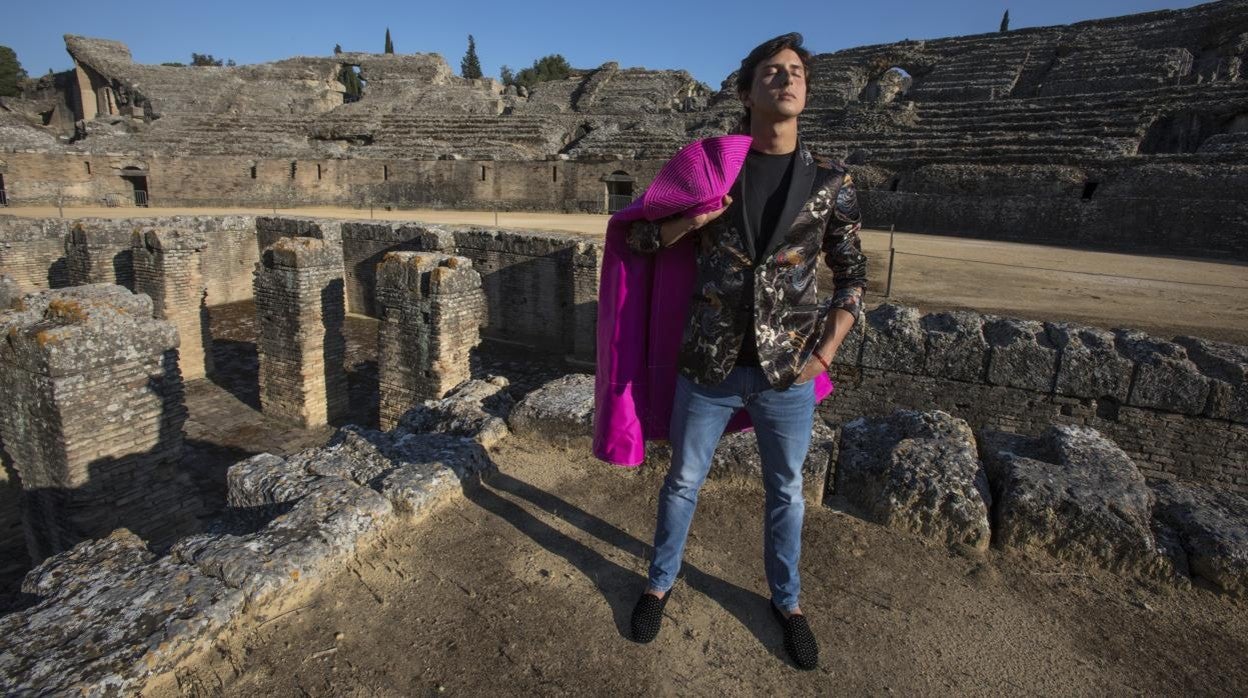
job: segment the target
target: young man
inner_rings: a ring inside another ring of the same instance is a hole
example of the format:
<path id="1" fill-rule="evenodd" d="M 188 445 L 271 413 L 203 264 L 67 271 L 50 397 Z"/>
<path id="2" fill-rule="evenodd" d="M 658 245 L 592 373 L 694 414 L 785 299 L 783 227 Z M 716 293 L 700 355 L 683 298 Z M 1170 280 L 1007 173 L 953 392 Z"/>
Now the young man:
<path id="1" fill-rule="evenodd" d="M 655 637 L 680 566 L 699 491 L 724 428 L 735 411 L 747 409 L 755 428 L 765 484 L 764 561 L 773 611 L 784 628 L 786 650 L 799 667 L 812 670 L 817 664 L 817 643 L 798 604 L 800 541 L 803 520 L 802 467 L 810 443 L 815 402 L 814 378 L 826 369 L 859 315 L 866 282 L 866 261 L 859 242 L 860 215 L 851 178 L 839 164 L 814 158 L 802 144 L 796 127 L 808 95 L 810 56 L 796 32 L 761 43 L 742 61 L 736 82 L 745 111 L 741 129 L 752 137 L 750 153 L 721 209 L 691 218 L 675 217 L 659 221 L 636 221 L 629 231 L 629 248 L 639 252 L 655 252 L 688 235 L 697 235 L 697 280 L 683 337 L 670 434 L 672 462 L 660 493 L 654 548 L 648 583 L 631 617 L 634 640 L 647 643 Z M 816 300 L 815 274 L 820 255 L 835 274 L 835 291 L 829 302 Z"/>

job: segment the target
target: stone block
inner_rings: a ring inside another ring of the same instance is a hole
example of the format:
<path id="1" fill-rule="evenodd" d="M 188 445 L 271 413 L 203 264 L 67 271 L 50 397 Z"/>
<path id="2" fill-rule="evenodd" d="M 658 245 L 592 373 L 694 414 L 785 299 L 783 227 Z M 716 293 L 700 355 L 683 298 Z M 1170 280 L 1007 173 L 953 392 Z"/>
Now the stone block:
<path id="1" fill-rule="evenodd" d="M 1222 592 L 1242 598 L 1248 598 L 1248 499 L 1240 495 L 1203 486 L 1174 482 L 1162 482 L 1153 487 L 1157 499 L 1154 514 L 1156 522 L 1173 533 L 1177 538 L 1191 574 L 1204 580 Z"/>
<path id="2" fill-rule="evenodd" d="M 583 374 L 571 374 L 551 381 L 525 396 L 510 413 L 507 420 L 512 431 L 518 434 L 542 438 L 564 446 L 582 444 L 587 447 L 592 436 L 595 376 Z"/>
<path id="3" fill-rule="evenodd" d="M 991 537 L 988 516 L 992 501 L 985 472 L 977 456 L 975 438 L 966 422 L 941 411 L 923 412 L 899 410 L 884 418 L 859 418 L 843 425 L 836 469 L 836 493 L 871 521 L 950 545 L 963 545 L 982 550 L 988 547 Z"/>
<path id="4" fill-rule="evenodd" d="M 1057 369 L 1058 351 L 1047 335 L 1043 323 L 1035 321 L 985 316 L 984 333 L 990 347 L 987 379 L 990 384 L 1005 386 L 1045 393 L 1051 392 Z"/>
<path id="5" fill-rule="evenodd" d="M 885 303 L 866 313 L 861 360 L 862 367 L 883 369 L 921 375 L 923 371 L 926 350 L 924 333 L 920 323 L 920 312 L 915 308 L 889 303 Z"/>
<path id="6" fill-rule="evenodd" d="M 1137 330 L 1118 330 L 1116 340 L 1120 350 L 1138 365 L 1128 398 L 1128 404 L 1191 415 L 1198 415 L 1205 412 L 1212 383 L 1188 358 L 1186 350 L 1181 345 L 1154 338 Z"/>
<path id="7" fill-rule="evenodd" d="M 982 452 L 995 503 L 994 542 L 999 547 L 1046 553 L 1063 560 L 1171 579 L 1175 574 L 1174 565 L 1159 550 L 1150 525 L 1154 496 L 1131 458 L 1093 428 L 1077 426 L 1051 426 L 1038 438 L 993 431 L 984 436 Z"/>
<path id="8" fill-rule="evenodd" d="M 1058 394 L 1087 398 L 1097 398 L 1109 397 L 1120 403 L 1126 402 L 1134 366 L 1131 360 L 1119 353 L 1113 333 L 1101 329 L 1062 323 L 1049 323 L 1047 327 L 1050 338 L 1061 353 L 1055 390 Z"/>
<path id="9" fill-rule="evenodd" d="M 988 354 L 988 344 L 983 332 L 983 320 L 979 314 L 965 311 L 953 311 L 926 315 L 921 320 L 921 326 L 926 334 L 927 351 L 924 372 L 931 376 L 969 382 L 983 382 Z"/>
<path id="10" fill-rule="evenodd" d="M 1176 337 L 1174 342 L 1185 349 L 1189 358 L 1205 376 L 1211 379 L 1211 392 L 1207 416 L 1248 424 L 1248 347 L 1187 336 Z"/>

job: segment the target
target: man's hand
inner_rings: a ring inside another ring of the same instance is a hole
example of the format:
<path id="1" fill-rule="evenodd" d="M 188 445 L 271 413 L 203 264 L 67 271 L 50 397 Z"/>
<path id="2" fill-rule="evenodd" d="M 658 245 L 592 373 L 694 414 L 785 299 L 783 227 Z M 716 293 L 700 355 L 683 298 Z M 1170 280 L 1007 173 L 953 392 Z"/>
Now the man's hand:
<path id="1" fill-rule="evenodd" d="M 725 194 L 723 198 L 719 209 L 688 218 L 680 217 L 670 220 L 662 224 L 660 233 L 661 243 L 664 247 L 672 245 L 690 231 L 698 229 L 719 217 L 732 202 L 731 196 Z"/>
<path id="2" fill-rule="evenodd" d="M 821 362 L 812 355 L 805 363 L 800 373 L 794 381 L 795 385 L 803 384 L 814 379 L 826 370 Z M 836 351 L 830 353 L 821 352 L 817 350 L 817 353 L 830 364 Z"/>

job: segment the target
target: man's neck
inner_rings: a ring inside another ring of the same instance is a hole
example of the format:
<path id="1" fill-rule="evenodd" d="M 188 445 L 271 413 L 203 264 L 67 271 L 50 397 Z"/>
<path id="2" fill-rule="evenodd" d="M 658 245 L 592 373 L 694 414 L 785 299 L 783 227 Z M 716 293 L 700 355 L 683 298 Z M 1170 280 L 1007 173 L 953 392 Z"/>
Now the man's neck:
<path id="1" fill-rule="evenodd" d="M 769 122 L 758 120 L 752 120 L 750 134 L 752 138 L 751 148 L 762 153 L 782 155 L 790 153 L 796 150 L 797 144 L 797 118 L 792 118 L 781 121 Z"/>

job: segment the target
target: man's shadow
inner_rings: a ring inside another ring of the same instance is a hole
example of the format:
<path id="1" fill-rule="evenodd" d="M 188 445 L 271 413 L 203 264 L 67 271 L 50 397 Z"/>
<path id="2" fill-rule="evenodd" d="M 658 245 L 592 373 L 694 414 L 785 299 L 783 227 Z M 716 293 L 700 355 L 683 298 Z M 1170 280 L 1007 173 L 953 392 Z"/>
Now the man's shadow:
<path id="1" fill-rule="evenodd" d="M 612 609 L 614 621 L 621 636 L 631 639 L 631 612 L 647 580 L 641 575 L 608 559 L 592 548 L 568 536 L 540 520 L 521 506 L 491 491 L 496 490 L 524 500 L 610 545 L 641 560 L 649 561 L 652 556 L 652 547 L 610 523 L 552 494 L 496 469 L 483 478 L 484 485 L 466 489 L 465 494 L 469 500 L 505 521 L 549 551 L 563 558 L 576 567 L 595 584 Z M 685 561 L 680 575 L 688 589 L 698 592 L 713 600 L 735 617 L 774 655 L 782 659 L 782 632 L 769 619 L 768 598 L 708 573 Z"/>

